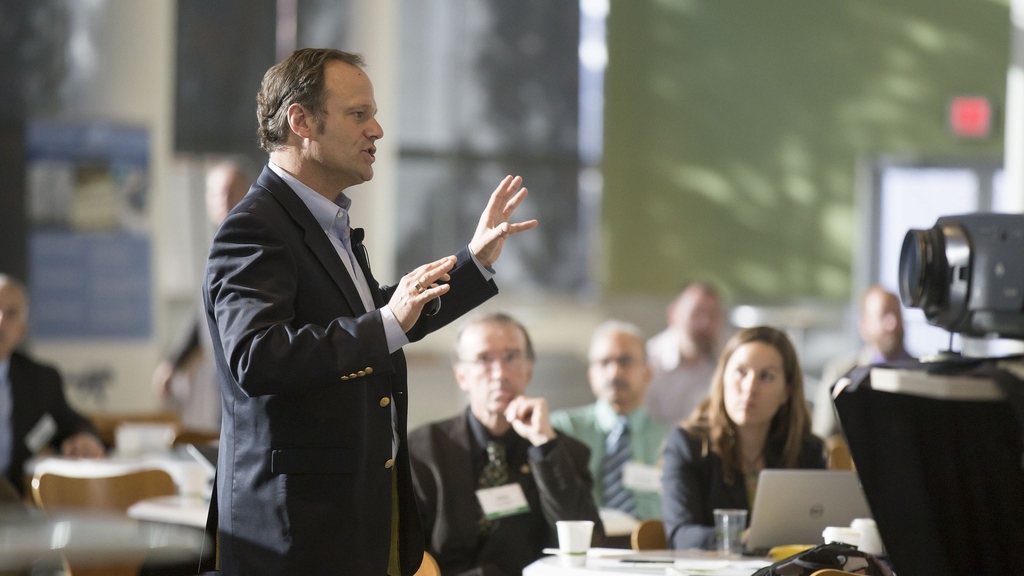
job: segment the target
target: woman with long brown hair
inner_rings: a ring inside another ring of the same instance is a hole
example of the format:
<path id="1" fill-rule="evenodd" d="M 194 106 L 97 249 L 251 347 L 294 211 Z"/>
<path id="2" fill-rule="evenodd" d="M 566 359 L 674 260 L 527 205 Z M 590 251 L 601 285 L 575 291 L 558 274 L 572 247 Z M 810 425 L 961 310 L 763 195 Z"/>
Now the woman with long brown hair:
<path id="1" fill-rule="evenodd" d="M 742 329 L 728 341 L 720 356 L 708 396 L 668 437 L 664 455 L 663 484 L 663 518 L 670 547 L 678 549 L 715 547 L 713 512 L 714 508 L 737 508 L 750 510 L 759 472 L 766 468 L 825 468 L 823 442 L 811 434 L 809 411 L 805 399 L 802 373 L 793 345 L 782 331 L 768 327 Z"/>

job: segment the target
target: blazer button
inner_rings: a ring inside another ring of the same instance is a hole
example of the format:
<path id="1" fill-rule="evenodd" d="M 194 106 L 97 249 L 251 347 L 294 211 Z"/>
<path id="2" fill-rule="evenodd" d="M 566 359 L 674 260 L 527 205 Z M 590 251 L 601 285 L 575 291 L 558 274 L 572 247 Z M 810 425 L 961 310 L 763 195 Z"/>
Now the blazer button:
<path id="1" fill-rule="evenodd" d="M 373 371 L 372 367 L 366 367 L 365 370 L 364 370 L 367 375 L 369 375 L 373 373 Z"/>
<path id="2" fill-rule="evenodd" d="M 380 406 L 383 407 L 387 407 L 390 403 L 390 398 L 388 397 L 382 397 L 379 402 Z"/>
<path id="3" fill-rule="evenodd" d="M 352 373 L 348 375 L 349 380 L 350 379 L 354 379 L 357 378 L 357 374 L 353 373 Z"/>
<path id="4" fill-rule="evenodd" d="M 388 459 L 385 463 L 385 465 L 384 465 L 386 469 L 391 469 L 394 465 L 394 459 Z"/>
<path id="5" fill-rule="evenodd" d="M 357 375 L 360 377 L 364 377 L 366 374 L 366 372 L 362 370 L 361 370 L 357 372 Z"/>
<path id="6" fill-rule="evenodd" d="M 521 473 L 525 475 L 530 473 L 530 469 L 529 465 L 525 464 L 520 468 Z"/>
<path id="7" fill-rule="evenodd" d="M 347 376 L 342 376 L 339 378 L 343 381 L 346 381 L 350 378 Z"/>

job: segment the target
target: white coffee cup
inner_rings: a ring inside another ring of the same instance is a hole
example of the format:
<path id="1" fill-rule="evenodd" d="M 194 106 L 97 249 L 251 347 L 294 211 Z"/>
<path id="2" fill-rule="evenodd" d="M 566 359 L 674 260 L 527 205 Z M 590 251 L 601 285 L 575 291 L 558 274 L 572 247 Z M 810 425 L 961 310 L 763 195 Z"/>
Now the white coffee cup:
<path id="1" fill-rule="evenodd" d="M 584 565 L 586 560 L 586 554 L 591 546 L 594 522 L 590 521 L 557 521 L 556 525 L 558 536 L 560 554 L 565 564 L 572 565 Z"/>
<path id="2" fill-rule="evenodd" d="M 825 544 L 836 542 L 857 546 L 860 541 L 860 531 L 850 527 L 829 526 L 824 529 L 822 534 Z"/>
<path id="3" fill-rule="evenodd" d="M 884 552 L 884 548 L 876 522 L 872 519 L 868 518 L 859 518 L 852 521 L 851 528 L 858 530 L 860 535 L 859 540 L 857 545 L 859 550 L 875 555 L 882 555 Z"/>

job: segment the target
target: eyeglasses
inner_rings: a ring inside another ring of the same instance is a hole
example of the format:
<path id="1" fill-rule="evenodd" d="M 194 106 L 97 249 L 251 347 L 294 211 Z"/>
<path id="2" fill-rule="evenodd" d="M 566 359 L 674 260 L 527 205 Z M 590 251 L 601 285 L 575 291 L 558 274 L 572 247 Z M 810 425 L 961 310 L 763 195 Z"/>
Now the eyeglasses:
<path id="1" fill-rule="evenodd" d="M 621 356 L 591 359 L 589 364 L 602 368 L 606 368 L 614 364 L 624 369 L 628 369 L 640 364 L 640 360 L 632 356 L 626 355 Z"/>
<path id="2" fill-rule="evenodd" d="M 527 359 L 523 351 L 518 350 L 514 350 L 501 354 L 495 354 L 485 353 L 481 354 L 475 358 L 459 359 L 458 362 L 470 366 L 482 372 L 493 370 L 495 364 L 499 364 L 503 369 L 510 370 L 518 370 L 524 367 L 527 363 Z"/>

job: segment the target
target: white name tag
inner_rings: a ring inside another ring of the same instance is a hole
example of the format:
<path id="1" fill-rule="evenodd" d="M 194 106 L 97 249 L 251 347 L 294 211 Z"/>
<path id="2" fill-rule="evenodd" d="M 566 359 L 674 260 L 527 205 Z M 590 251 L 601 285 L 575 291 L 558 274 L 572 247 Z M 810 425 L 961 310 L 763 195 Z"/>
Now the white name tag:
<path id="1" fill-rule="evenodd" d="M 512 483 L 501 486 L 476 490 L 476 495 L 486 518 L 491 520 L 524 513 L 529 511 L 529 505 L 521 486 L 517 483 Z"/>
<path id="2" fill-rule="evenodd" d="M 48 413 L 43 415 L 35 425 L 30 429 L 25 438 L 25 443 L 31 453 L 37 453 L 52 440 L 57 431 L 57 424 L 51 415 Z"/>
<path id="3" fill-rule="evenodd" d="M 662 489 L 662 485 L 661 478 L 662 472 L 661 468 L 645 464 L 635 461 L 628 461 L 623 468 L 623 485 L 627 488 L 637 491 L 661 493 Z"/>

